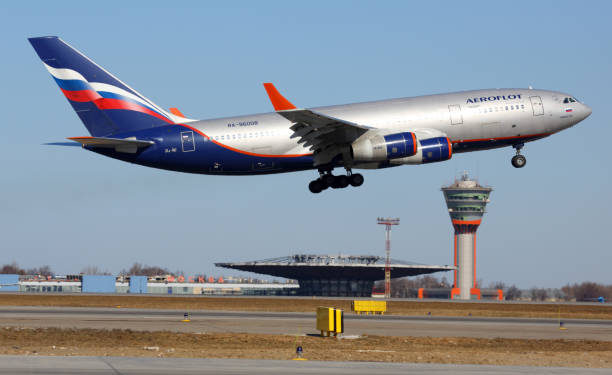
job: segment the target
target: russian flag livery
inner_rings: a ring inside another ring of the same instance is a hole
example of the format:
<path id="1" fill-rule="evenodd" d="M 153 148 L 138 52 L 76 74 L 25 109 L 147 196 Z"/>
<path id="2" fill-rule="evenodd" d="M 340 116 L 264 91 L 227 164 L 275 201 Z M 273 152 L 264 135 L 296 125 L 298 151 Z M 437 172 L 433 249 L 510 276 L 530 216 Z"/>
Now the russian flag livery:
<path id="1" fill-rule="evenodd" d="M 48 37 L 29 38 L 30 42 L 42 61 L 45 67 L 52 76 L 92 136 L 96 137 L 107 136 L 114 134 L 146 129 L 168 124 L 183 123 L 194 121 L 165 111 L 102 68 L 78 51 L 57 37 L 52 36 Z"/>

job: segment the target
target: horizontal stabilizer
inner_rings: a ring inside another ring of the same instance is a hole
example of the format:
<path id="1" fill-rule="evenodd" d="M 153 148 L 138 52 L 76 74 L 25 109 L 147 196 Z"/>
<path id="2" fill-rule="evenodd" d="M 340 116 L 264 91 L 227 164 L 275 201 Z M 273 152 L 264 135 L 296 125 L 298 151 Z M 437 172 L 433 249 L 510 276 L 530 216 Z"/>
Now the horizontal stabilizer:
<path id="1" fill-rule="evenodd" d="M 173 108 L 169 108 L 170 112 L 176 116 L 178 116 L 182 118 L 186 118 L 185 117 L 179 109 L 175 107 L 171 107 Z"/>
<path id="2" fill-rule="evenodd" d="M 155 142 L 143 140 L 138 140 L 132 137 L 123 139 L 117 138 L 95 137 L 72 137 L 67 139 L 80 143 L 82 146 L 86 146 L 92 148 L 114 148 L 116 152 L 131 153 L 136 153 L 140 149 L 151 146 Z"/>
<path id="3" fill-rule="evenodd" d="M 77 147 L 80 145 L 72 142 L 50 142 L 48 143 L 44 143 L 41 145 L 59 146 L 64 146 Z"/>

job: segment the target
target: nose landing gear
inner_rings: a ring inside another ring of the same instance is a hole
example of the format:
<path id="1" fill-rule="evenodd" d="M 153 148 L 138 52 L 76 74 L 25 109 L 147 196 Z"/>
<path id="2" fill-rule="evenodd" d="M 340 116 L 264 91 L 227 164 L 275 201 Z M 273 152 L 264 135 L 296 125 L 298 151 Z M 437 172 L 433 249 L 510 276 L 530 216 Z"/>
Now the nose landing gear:
<path id="1" fill-rule="evenodd" d="M 330 187 L 334 189 L 342 189 L 347 187 L 350 185 L 356 187 L 361 186 L 364 181 L 364 177 L 360 174 L 352 174 L 351 170 L 347 168 L 347 175 L 333 175 L 331 169 L 327 170 L 319 170 L 320 177 L 317 179 L 310 182 L 308 186 L 310 191 L 316 194 Z"/>
<path id="2" fill-rule="evenodd" d="M 516 155 L 512 157 L 511 162 L 512 165 L 516 168 L 521 168 L 525 166 L 527 161 L 526 160 L 525 156 L 523 156 L 520 152 L 524 145 L 522 142 L 521 144 L 517 144 L 512 146 L 516 149 Z"/>

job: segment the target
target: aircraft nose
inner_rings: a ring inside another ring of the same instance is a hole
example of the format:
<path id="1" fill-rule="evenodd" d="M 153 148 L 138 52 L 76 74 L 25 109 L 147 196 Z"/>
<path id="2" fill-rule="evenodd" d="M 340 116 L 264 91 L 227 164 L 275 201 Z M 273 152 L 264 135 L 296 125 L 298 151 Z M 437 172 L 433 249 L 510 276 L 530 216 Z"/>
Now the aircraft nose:
<path id="1" fill-rule="evenodd" d="M 592 110 L 588 105 L 584 104 L 583 103 L 584 109 L 584 118 L 586 118 L 591 115 L 592 111 Z"/>

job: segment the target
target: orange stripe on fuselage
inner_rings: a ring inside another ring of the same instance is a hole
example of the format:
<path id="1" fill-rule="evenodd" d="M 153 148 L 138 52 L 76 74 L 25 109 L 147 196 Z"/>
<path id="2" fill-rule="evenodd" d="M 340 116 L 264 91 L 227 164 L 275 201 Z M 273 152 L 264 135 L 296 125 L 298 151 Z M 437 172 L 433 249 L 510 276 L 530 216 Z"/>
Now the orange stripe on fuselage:
<path id="1" fill-rule="evenodd" d="M 221 143 L 214 140 L 196 128 L 190 126 L 185 124 L 178 124 L 181 126 L 187 127 L 195 132 L 208 139 L 215 144 L 219 146 L 223 147 L 232 151 L 251 156 L 261 157 L 265 157 L 272 158 L 270 157 L 281 158 L 291 158 L 309 156 L 313 154 L 287 154 L 279 155 L 259 154 L 241 150 L 232 147 Z"/>
<path id="2" fill-rule="evenodd" d="M 523 138 L 540 137 L 544 137 L 552 134 L 554 133 L 551 132 L 547 133 L 542 133 L 534 134 L 519 136 L 504 137 L 490 138 L 473 139 L 459 140 L 453 140 L 452 143 L 459 143 L 474 142 L 483 141 L 502 140 L 519 139 Z"/>

